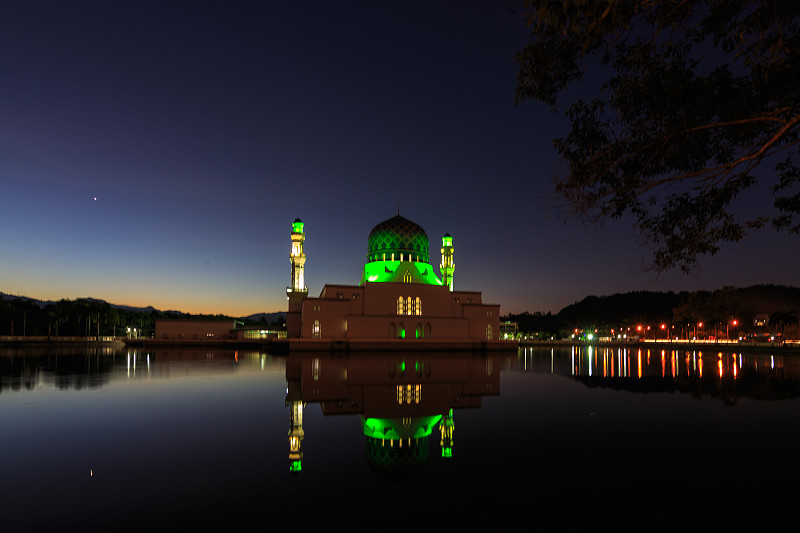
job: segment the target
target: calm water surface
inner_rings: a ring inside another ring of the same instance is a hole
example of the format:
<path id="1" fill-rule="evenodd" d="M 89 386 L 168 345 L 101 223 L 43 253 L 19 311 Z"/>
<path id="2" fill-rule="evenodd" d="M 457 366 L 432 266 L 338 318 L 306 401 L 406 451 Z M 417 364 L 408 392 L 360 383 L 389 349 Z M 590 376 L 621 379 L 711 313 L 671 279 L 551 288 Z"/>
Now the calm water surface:
<path id="1" fill-rule="evenodd" d="M 519 527 L 576 527 L 611 524 L 629 527 L 698 526 L 740 526 L 756 519 L 761 527 L 784 523 L 796 506 L 800 451 L 800 356 L 706 352 L 551 348 L 521 349 L 518 354 L 394 354 L 272 356 L 266 353 L 213 349 L 76 349 L 32 348 L 0 350 L 0 506 L 3 529 L 168 530 L 183 526 L 265 530 L 280 527 L 339 529 L 341 525 L 363 529 L 451 528 L 504 530 Z"/>

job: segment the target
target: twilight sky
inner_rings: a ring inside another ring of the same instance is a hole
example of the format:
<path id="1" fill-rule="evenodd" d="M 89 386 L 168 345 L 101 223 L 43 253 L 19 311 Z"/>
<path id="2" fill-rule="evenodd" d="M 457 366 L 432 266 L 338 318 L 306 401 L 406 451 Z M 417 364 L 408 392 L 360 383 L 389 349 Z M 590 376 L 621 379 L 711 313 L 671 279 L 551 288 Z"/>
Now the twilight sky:
<path id="1" fill-rule="evenodd" d="M 514 105 L 515 51 L 526 43 L 527 29 L 502 1 L 460 2 L 232 1 L 228 2 L 108 1 L 46 1 L 7 2 L 0 9 L 0 292 L 42 299 L 93 297 L 120 304 L 239 316 L 286 309 L 285 288 L 290 282 L 289 232 L 296 216 L 306 222 L 306 285 L 315 297 L 326 283 L 359 283 L 371 227 L 398 212 L 424 227 L 431 242 L 431 262 L 438 267 L 441 236 L 448 231 L 455 241 L 455 288 L 483 291 L 484 302 L 501 304 L 501 312 L 556 311 L 586 296 L 638 290 L 695 290 L 768 283 L 797 285 L 798 240 L 766 228 L 702 261 L 698 272 L 654 274 L 643 270 L 651 255 L 633 237 L 628 220 L 616 221 L 601 229 L 588 229 L 552 206 L 550 174 L 560 167 L 550 140 L 566 131 L 566 120 L 540 103 Z M 740 202 L 742 209 L 769 204 L 769 196 L 755 192 Z"/>

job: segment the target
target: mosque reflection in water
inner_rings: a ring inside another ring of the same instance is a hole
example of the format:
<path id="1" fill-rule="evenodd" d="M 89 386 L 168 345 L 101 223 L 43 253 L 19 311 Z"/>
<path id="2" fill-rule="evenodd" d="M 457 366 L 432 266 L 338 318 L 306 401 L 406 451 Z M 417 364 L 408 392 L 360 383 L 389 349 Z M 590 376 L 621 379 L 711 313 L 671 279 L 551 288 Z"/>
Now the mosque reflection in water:
<path id="1" fill-rule="evenodd" d="M 378 474 L 394 478 L 412 475 L 424 466 L 431 453 L 432 434 L 438 443 L 433 452 L 446 459 L 451 458 L 455 444 L 455 421 L 459 410 L 481 407 L 483 397 L 499 395 L 500 375 L 493 356 L 448 356 L 417 354 L 365 354 L 346 358 L 314 355 L 289 357 L 286 363 L 287 392 L 286 401 L 290 411 L 289 451 L 289 468 L 294 472 L 302 471 L 303 443 L 306 433 L 303 423 L 303 413 L 309 404 L 318 404 L 325 415 L 359 415 L 365 440 L 368 465 Z"/>
<path id="2" fill-rule="evenodd" d="M 0 446 L 7 460 L 0 463 L 6 484 L 0 490 L 3 505 L 18 512 L 4 518 L 5 529 L 29 531 L 84 524 L 75 510 L 90 504 L 94 522 L 107 530 L 119 531 L 119 501 L 137 501 L 138 517 L 125 516 L 134 531 L 150 530 L 156 516 L 165 526 L 218 524 L 226 532 L 234 521 L 251 529 L 273 527 L 275 512 L 305 509 L 313 500 L 315 512 L 304 515 L 304 523 L 325 524 L 358 501 L 360 514 L 380 522 L 401 488 L 413 488 L 415 499 L 458 510 L 451 518 L 468 527 L 481 520 L 496 530 L 496 508 L 530 513 L 557 526 L 594 524 L 601 516 L 613 522 L 665 521 L 663 510 L 688 493 L 708 509 L 726 509 L 739 498 L 747 501 L 728 517 L 735 526 L 746 512 L 763 520 L 764 512 L 784 513 L 795 505 L 796 492 L 783 490 L 786 474 L 799 471 L 800 357 L 796 354 L 581 347 L 523 348 L 514 354 L 424 352 L 343 354 L 315 353 L 274 356 L 267 353 L 212 348 L 93 350 L 36 349 L 0 350 L 0 427 L 6 428 Z M 476 486 L 498 488 L 481 492 L 479 506 L 464 495 Z M 720 514 L 708 514 L 706 523 L 719 526 Z M 673 514 L 675 525 L 685 524 L 684 514 Z"/>

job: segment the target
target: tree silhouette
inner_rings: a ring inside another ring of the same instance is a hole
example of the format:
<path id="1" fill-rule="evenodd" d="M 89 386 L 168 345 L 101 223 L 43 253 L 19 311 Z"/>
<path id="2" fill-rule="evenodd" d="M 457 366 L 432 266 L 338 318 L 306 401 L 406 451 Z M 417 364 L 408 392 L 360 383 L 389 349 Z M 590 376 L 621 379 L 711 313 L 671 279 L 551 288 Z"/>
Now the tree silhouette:
<path id="1" fill-rule="evenodd" d="M 771 212 L 744 213 L 731 207 L 733 200 L 758 183 L 772 188 L 777 216 L 771 219 L 774 228 L 800 234 L 800 169 L 797 165 L 800 136 L 800 2 L 784 0 L 735 1 L 721 0 L 652 1 L 616 0 L 523 0 L 518 4 L 531 32 L 531 42 L 514 56 L 519 66 L 516 101 L 536 100 L 549 104 L 555 110 L 569 88 L 579 85 L 583 97 L 575 99 L 565 110 L 572 127 L 566 136 L 553 141 L 564 164 L 564 172 L 554 176 L 555 192 L 578 217 L 590 223 L 602 224 L 606 219 L 630 216 L 642 240 L 653 248 L 653 268 L 662 271 L 676 266 L 687 272 L 695 268 L 699 255 L 717 253 L 721 243 L 740 241 L 749 230 L 767 225 Z M 756 172 L 768 163 L 775 171 Z"/>
<path id="2" fill-rule="evenodd" d="M 773 312 L 770 316 L 769 321 L 770 326 L 779 327 L 782 335 L 784 332 L 786 327 L 798 326 L 798 315 L 797 311 L 790 311 L 781 310 Z"/>

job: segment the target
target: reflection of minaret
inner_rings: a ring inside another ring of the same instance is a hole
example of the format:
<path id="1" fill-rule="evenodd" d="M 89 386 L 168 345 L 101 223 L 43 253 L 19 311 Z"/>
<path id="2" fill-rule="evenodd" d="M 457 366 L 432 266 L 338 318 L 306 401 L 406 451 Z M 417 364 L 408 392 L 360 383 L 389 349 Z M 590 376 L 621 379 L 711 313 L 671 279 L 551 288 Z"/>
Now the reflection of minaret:
<path id="1" fill-rule="evenodd" d="M 448 287 L 451 292 L 453 291 L 453 276 L 455 267 L 453 257 L 454 249 L 452 243 L 452 238 L 448 232 L 442 239 L 441 258 L 440 272 L 442 277 L 443 284 Z"/>
<path id="2" fill-rule="evenodd" d="M 300 337 L 301 329 L 302 304 L 308 293 L 304 278 L 304 267 L 306 256 L 303 249 L 305 237 L 304 232 L 304 223 L 298 218 L 292 223 L 290 259 L 291 263 L 291 286 L 287 287 L 288 312 L 286 317 L 287 337 L 294 338 Z"/>
<path id="3" fill-rule="evenodd" d="M 441 436 L 440 441 L 442 457 L 447 458 L 452 457 L 452 450 L 454 442 L 454 430 L 453 409 L 451 408 L 447 414 L 442 417 L 439 427 Z"/>
<path id="4" fill-rule="evenodd" d="M 302 442 L 304 437 L 303 422 L 303 411 L 305 405 L 301 398 L 301 393 L 299 383 L 290 383 L 287 387 L 287 396 L 286 403 L 290 410 L 290 428 L 288 433 L 289 451 L 289 468 L 291 472 L 298 473 L 302 470 Z"/>

